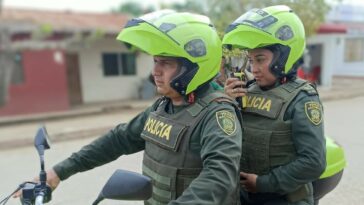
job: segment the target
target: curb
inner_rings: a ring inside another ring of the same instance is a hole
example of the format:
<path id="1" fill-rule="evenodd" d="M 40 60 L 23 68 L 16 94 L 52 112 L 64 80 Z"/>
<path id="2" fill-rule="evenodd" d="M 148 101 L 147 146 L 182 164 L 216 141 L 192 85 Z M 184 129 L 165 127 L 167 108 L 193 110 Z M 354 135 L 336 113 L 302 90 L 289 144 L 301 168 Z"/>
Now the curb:
<path id="1" fill-rule="evenodd" d="M 78 110 L 72 110 L 64 112 L 57 112 L 27 116 L 12 117 L 4 119 L 0 119 L 0 127 L 3 126 L 18 124 L 24 124 L 30 122 L 37 122 L 47 120 L 53 120 L 64 119 L 74 117 L 81 117 L 102 114 L 111 113 L 117 111 L 127 110 L 134 109 L 143 109 L 150 105 L 150 102 L 141 103 L 137 104 L 131 102 L 130 104 L 114 105 L 107 105 L 100 107 L 86 108 Z M 89 128 L 75 131 L 55 133 L 50 135 L 51 141 L 52 143 L 89 138 L 99 136 L 105 133 L 115 126 L 105 126 L 107 127 Z M 344 90 L 337 90 L 325 95 L 326 92 L 319 91 L 320 96 L 321 100 L 325 102 L 338 100 L 349 99 L 357 97 L 364 96 L 364 89 L 358 87 L 348 92 Z M 33 137 L 23 137 L 25 138 L 1 141 L 0 146 L 0 150 L 9 150 L 22 147 L 33 146 Z"/>
<path id="2" fill-rule="evenodd" d="M 130 103 L 131 104 L 113 105 L 106 105 L 99 107 L 95 107 L 85 108 L 77 110 L 70 110 L 66 111 L 52 112 L 40 114 L 25 115 L 21 116 L 9 117 L 4 118 L 0 117 L 0 127 L 3 126 L 18 124 L 23 124 L 31 122 L 38 122 L 48 120 L 55 120 L 76 117 L 81 117 L 102 114 L 111 113 L 117 111 L 124 110 L 139 109 L 143 109 L 147 107 L 147 105 L 141 104 L 137 105 Z"/>
<path id="3" fill-rule="evenodd" d="M 321 101 L 325 102 L 330 101 L 340 100 L 356 98 L 357 97 L 364 96 L 364 89 L 362 88 L 357 88 L 355 90 L 357 91 L 353 92 L 349 92 L 342 90 L 333 92 L 333 93 L 328 95 L 322 94 L 321 95 L 319 91 L 319 94 Z"/>
<path id="4" fill-rule="evenodd" d="M 60 142 L 74 140 L 91 138 L 92 137 L 99 136 L 105 133 L 113 128 L 115 126 L 108 126 L 106 127 L 94 128 L 75 131 L 69 132 L 56 133 L 51 135 L 49 135 L 51 143 L 55 143 Z M 0 144 L 0 149 L 1 151 L 30 146 L 33 146 L 34 142 L 34 141 L 33 137 L 30 137 L 26 138 L 12 140 L 2 141 Z"/>
<path id="5" fill-rule="evenodd" d="M 69 118 L 90 116 L 94 115 L 105 114 L 125 110 L 139 110 L 144 109 L 152 103 L 148 101 L 134 103 L 133 102 L 126 104 L 106 105 L 99 107 L 85 108 L 78 110 L 74 110 L 33 115 L 12 117 L 8 118 L 0 119 L 0 127 L 4 126 L 13 125 L 17 125 L 24 124 L 32 122 L 37 122 L 49 120 L 60 120 Z M 89 138 L 93 137 L 97 137 L 101 135 L 114 128 L 114 126 L 104 126 L 106 127 L 88 128 L 74 131 L 55 133 L 51 133 L 49 136 L 52 143 Z M 1 141 L 0 146 L 0 151 L 24 147 L 33 146 L 34 142 L 34 136 L 26 136 L 18 139 L 12 139 Z"/>

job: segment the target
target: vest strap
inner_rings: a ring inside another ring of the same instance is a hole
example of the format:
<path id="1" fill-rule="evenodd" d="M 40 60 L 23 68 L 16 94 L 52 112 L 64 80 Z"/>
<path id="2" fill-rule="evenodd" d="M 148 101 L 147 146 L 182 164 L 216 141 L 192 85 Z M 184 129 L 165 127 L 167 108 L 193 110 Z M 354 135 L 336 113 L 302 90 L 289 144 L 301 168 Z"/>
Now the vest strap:
<path id="1" fill-rule="evenodd" d="M 221 102 L 223 101 L 233 103 L 234 101 L 229 97 L 225 94 L 221 92 L 212 92 L 202 98 L 198 100 L 189 108 L 186 110 L 194 117 L 196 116 L 204 109 L 213 101 L 217 101 Z"/>

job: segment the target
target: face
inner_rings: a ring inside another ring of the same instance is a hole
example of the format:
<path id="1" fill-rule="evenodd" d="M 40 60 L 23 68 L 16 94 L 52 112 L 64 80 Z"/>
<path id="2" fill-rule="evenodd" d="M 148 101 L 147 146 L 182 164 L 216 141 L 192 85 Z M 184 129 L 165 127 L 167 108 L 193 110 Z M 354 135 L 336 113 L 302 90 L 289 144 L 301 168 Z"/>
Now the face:
<path id="1" fill-rule="evenodd" d="M 269 66 L 271 63 L 273 58 L 273 54 L 270 50 L 261 48 L 256 48 L 258 49 L 253 49 L 248 51 L 248 58 L 251 68 L 251 70 L 256 80 L 256 83 L 261 87 L 268 87 L 274 85 L 277 79 L 270 71 Z"/>
<path id="2" fill-rule="evenodd" d="M 179 70 L 179 65 L 176 59 L 171 57 L 153 56 L 154 61 L 154 65 L 152 73 L 157 90 L 158 93 L 164 96 L 170 97 L 171 98 L 180 97 L 180 94 L 171 87 L 170 84 L 171 80 L 176 76 Z"/>

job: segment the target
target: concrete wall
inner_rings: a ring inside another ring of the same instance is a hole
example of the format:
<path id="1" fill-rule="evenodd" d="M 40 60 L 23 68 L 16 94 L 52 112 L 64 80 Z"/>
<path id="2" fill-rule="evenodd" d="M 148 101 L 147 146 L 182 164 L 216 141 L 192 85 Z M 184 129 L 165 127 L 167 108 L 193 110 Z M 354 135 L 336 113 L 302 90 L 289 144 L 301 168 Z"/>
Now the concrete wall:
<path id="1" fill-rule="evenodd" d="M 349 34 L 345 36 L 341 36 L 339 45 L 338 46 L 338 50 L 342 51 L 341 52 L 337 57 L 339 59 L 336 66 L 334 70 L 334 75 L 338 75 L 355 76 L 364 76 L 364 60 L 355 62 L 345 62 L 345 41 L 346 39 L 355 38 L 360 38 L 364 40 L 364 34 L 358 35 L 351 35 Z"/>
<path id="2" fill-rule="evenodd" d="M 28 50 L 22 52 L 22 62 L 24 73 L 24 82 L 10 85 L 9 90 L 9 99 L 6 105 L 0 109 L 0 116 L 10 115 L 29 114 L 44 112 L 65 110 L 69 109 L 69 104 L 66 71 L 66 66 L 64 56 L 64 52 L 60 50 L 38 50 L 36 51 Z"/>
<path id="3" fill-rule="evenodd" d="M 333 76 L 364 76 L 364 61 L 356 62 L 345 62 L 345 40 L 349 38 L 358 38 L 356 37 L 364 38 L 363 35 L 356 34 L 318 34 L 307 39 L 307 44 L 309 45 L 322 44 L 322 73 L 321 71 L 322 79 L 322 85 L 327 86 L 331 86 L 331 81 Z"/>
<path id="4" fill-rule="evenodd" d="M 136 75 L 132 76 L 103 76 L 102 59 L 102 53 L 107 52 L 128 52 L 127 48 L 121 43 L 116 42 L 114 39 L 107 39 L 95 42 L 90 45 L 85 47 L 79 51 L 79 59 L 83 102 L 85 103 L 129 99 L 135 99 L 139 97 L 139 89 L 142 83 L 142 80 L 147 76 L 151 69 L 152 63 L 151 57 L 141 53 L 137 54 L 136 68 L 137 67 Z"/>
<path id="5" fill-rule="evenodd" d="M 326 86 L 331 86 L 334 66 L 335 64 L 335 58 L 332 56 L 336 56 L 335 43 L 334 41 L 335 37 L 333 36 L 328 38 L 327 36 L 316 35 L 307 39 L 307 45 L 321 45 L 322 48 L 321 59 L 317 59 L 317 56 L 311 54 L 312 58 L 312 64 L 317 63 L 321 60 L 321 85 Z"/>

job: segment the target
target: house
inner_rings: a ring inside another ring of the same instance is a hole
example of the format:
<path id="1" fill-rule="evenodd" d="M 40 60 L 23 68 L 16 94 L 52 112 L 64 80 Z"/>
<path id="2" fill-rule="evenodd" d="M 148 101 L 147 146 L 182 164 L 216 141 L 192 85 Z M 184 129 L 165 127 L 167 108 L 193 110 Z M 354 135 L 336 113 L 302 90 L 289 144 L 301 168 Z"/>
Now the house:
<path id="1" fill-rule="evenodd" d="M 331 86 L 333 76 L 364 77 L 364 7 L 345 4 L 339 4 L 333 8 L 327 17 L 327 21 L 318 28 L 316 35 L 312 36 L 307 39 L 307 47 L 311 57 L 310 66 L 312 69 L 317 68 L 320 70 L 320 74 L 319 83 L 324 86 Z"/>
<path id="2" fill-rule="evenodd" d="M 141 53 L 132 53 L 121 43 L 115 40 L 116 36 L 127 22 L 128 17 L 120 14 L 78 13 L 67 11 L 51 11 L 8 8 L 4 8 L 0 17 L 0 22 L 12 22 L 8 25 L 11 40 L 15 65 L 12 71 L 12 82 L 9 87 L 8 100 L 6 104 L 0 108 L 0 116 L 14 115 L 66 110 L 75 105 L 113 100 L 134 99 L 139 97 L 139 89 L 151 70 L 151 57 Z"/>
<path id="3" fill-rule="evenodd" d="M 67 11 L 56 11 L 30 10 L 11 8 L 4 8 L 0 18 L 0 26 L 4 21 L 10 22 L 8 26 L 11 34 L 12 47 L 15 52 L 13 58 L 15 65 L 12 71 L 12 82 L 9 88 L 8 100 L 6 104 L 0 108 L 0 116 L 14 115 L 67 110 L 76 105 L 116 100 L 135 99 L 140 97 L 140 91 L 145 85 L 146 80 L 151 70 L 151 57 L 141 52 L 131 53 L 124 44 L 118 42 L 114 39 L 129 19 L 126 15 L 118 14 L 78 13 Z M 364 76 L 364 9 L 348 9 L 348 7 L 336 7 L 330 15 L 327 22 L 321 25 L 317 34 L 307 39 L 307 46 L 311 59 L 308 67 L 313 69 L 319 75 L 318 84 L 330 87 L 333 76 Z"/>

